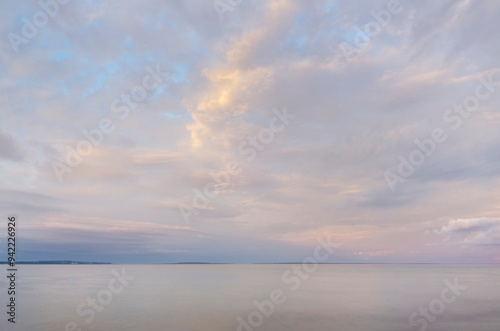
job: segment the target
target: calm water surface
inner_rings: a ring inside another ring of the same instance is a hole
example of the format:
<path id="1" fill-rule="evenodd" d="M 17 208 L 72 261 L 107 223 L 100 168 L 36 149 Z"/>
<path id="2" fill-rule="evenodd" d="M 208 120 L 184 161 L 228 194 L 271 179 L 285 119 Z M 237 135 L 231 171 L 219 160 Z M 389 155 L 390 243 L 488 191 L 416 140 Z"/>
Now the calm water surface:
<path id="1" fill-rule="evenodd" d="M 474 331 L 500 331 L 500 266 L 480 265 L 320 265 L 316 271 L 302 274 L 303 279 L 293 273 L 292 265 L 112 265 L 90 266 L 77 265 L 55 266 L 36 266 L 20 265 L 18 273 L 17 324 L 7 323 L 4 308 L 0 320 L 0 330 L 45 331 L 72 330 L 72 322 L 82 330 L 116 331 L 127 330 L 153 331 L 158 330 L 177 330 L 181 331 L 268 330 L 318 331 L 323 330 L 354 331 L 366 330 L 375 331 L 407 330 Z M 114 280 L 113 270 L 122 273 L 122 268 L 129 277 L 136 277 L 125 285 Z M 2 308 L 7 304 L 6 279 L 2 276 L 0 297 Z M 454 284 L 456 279 L 460 287 L 458 296 L 446 288 L 445 279 Z M 88 304 L 87 298 L 95 298 L 100 293 L 101 304 L 97 300 L 95 308 Z M 258 311 L 254 303 L 264 303 L 265 314 Z M 409 317 L 415 311 L 414 326 L 410 326 Z M 418 312 L 420 307 L 427 310 L 427 318 Z M 110 283 L 116 293 L 109 291 Z M 445 294 L 444 302 L 441 296 L 444 290 Z M 280 304 L 272 304 L 273 298 Z"/>

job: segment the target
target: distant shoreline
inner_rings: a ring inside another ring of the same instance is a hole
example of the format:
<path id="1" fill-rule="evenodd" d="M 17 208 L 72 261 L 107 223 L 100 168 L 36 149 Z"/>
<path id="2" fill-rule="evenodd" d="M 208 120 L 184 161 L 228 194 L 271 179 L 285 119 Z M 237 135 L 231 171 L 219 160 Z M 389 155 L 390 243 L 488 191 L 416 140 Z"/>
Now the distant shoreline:
<path id="1" fill-rule="evenodd" d="M 49 260 L 47 261 L 21 261 L 14 263 L 17 265 L 285 265 L 302 264 L 302 262 L 265 262 L 243 263 L 229 263 L 207 262 L 189 262 L 143 263 L 123 263 L 101 262 L 88 262 L 65 260 L 57 261 L 59 260 Z M 357 263 L 333 262 L 331 263 L 317 263 L 320 265 L 500 265 L 497 263 L 425 263 L 427 262 L 419 263 Z M 6 265 L 10 262 L 0 261 L 0 265 Z"/>
<path id="2" fill-rule="evenodd" d="M 90 262 L 68 261 L 59 261 L 53 260 L 55 261 L 19 261 L 14 263 L 17 265 L 90 265 L 88 264 L 95 265 L 101 265 L 105 264 L 108 265 L 113 263 L 107 262 Z M 0 261 L 0 264 L 9 264 L 9 262 L 4 261 Z"/>

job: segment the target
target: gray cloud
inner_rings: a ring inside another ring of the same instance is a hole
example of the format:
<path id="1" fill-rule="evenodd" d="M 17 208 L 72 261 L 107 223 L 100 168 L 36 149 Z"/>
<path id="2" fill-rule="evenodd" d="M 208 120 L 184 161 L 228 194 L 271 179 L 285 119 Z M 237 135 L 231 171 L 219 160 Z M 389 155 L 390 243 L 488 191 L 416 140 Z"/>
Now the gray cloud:
<path id="1" fill-rule="evenodd" d="M 496 218 L 474 218 L 470 219 L 457 219 L 449 220 L 448 225 L 442 226 L 441 229 L 433 231 L 434 233 L 444 237 L 443 241 L 447 244 L 452 245 L 490 246 L 493 247 L 498 247 L 500 244 L 500 219 Z"/>
<path id="2" fill-rule="evenodd" d="M 23 156 L 22 147 L 15 141 L 11 135 L 7 132 L 0 131 L 0 158 L 11 161 L 18 162 L 23 161 Z"/>

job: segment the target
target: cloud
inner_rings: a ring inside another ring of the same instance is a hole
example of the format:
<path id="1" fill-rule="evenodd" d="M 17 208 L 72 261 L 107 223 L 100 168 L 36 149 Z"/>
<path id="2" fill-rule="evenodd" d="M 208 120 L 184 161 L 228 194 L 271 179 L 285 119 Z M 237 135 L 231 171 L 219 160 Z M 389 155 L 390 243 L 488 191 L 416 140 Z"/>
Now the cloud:
<path id="1" fill-rule="evenodd" d="M 0 131 L 0 159 L 8 160 L 10 161 L 19 162 L 23 160 L 23 154 L 21 145 L 15 141 L 9 133 L 4 131 Z"/>
<path id="2" fill-rule="evenodd" d="M 447 244 L 452 245 L 488 246 L 495 247 L 500 247 L 500 218 L 471 218 L 469 219 L 455 219 L 449 220 L 448 225 L 443 226 L 440 230 L 435 230 L 432 232 L 444 237 L 443 241 Z"/>

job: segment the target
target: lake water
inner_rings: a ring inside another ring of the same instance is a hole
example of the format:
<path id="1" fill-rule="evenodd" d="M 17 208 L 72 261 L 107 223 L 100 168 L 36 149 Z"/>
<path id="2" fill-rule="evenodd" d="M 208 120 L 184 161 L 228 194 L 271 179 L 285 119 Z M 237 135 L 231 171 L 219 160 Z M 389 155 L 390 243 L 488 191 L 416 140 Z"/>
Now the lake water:
<path id="1" fill-rule="evenodd" d="M 319 265 L 317 270 L 294 270 L 292 265 L 80 265 L 45 266 L 19 265 L 17 284 L 18 291 L 16 325 L 6 321 L 7 279 L 2 277 L 0 295 L 2 309 L 0 321 L 0 330 L 40 331 L 77 330 L 115 331 L 130 330 L 152 331 L 159 330 L 195 331 L 277 330 L 315 331 L 319 330 L 356 331 L 428 330 L 473 331 L 500 331 L 500 266 L 486 265 Z M 409 322 L 412 313 L 414 326 Z"/>

